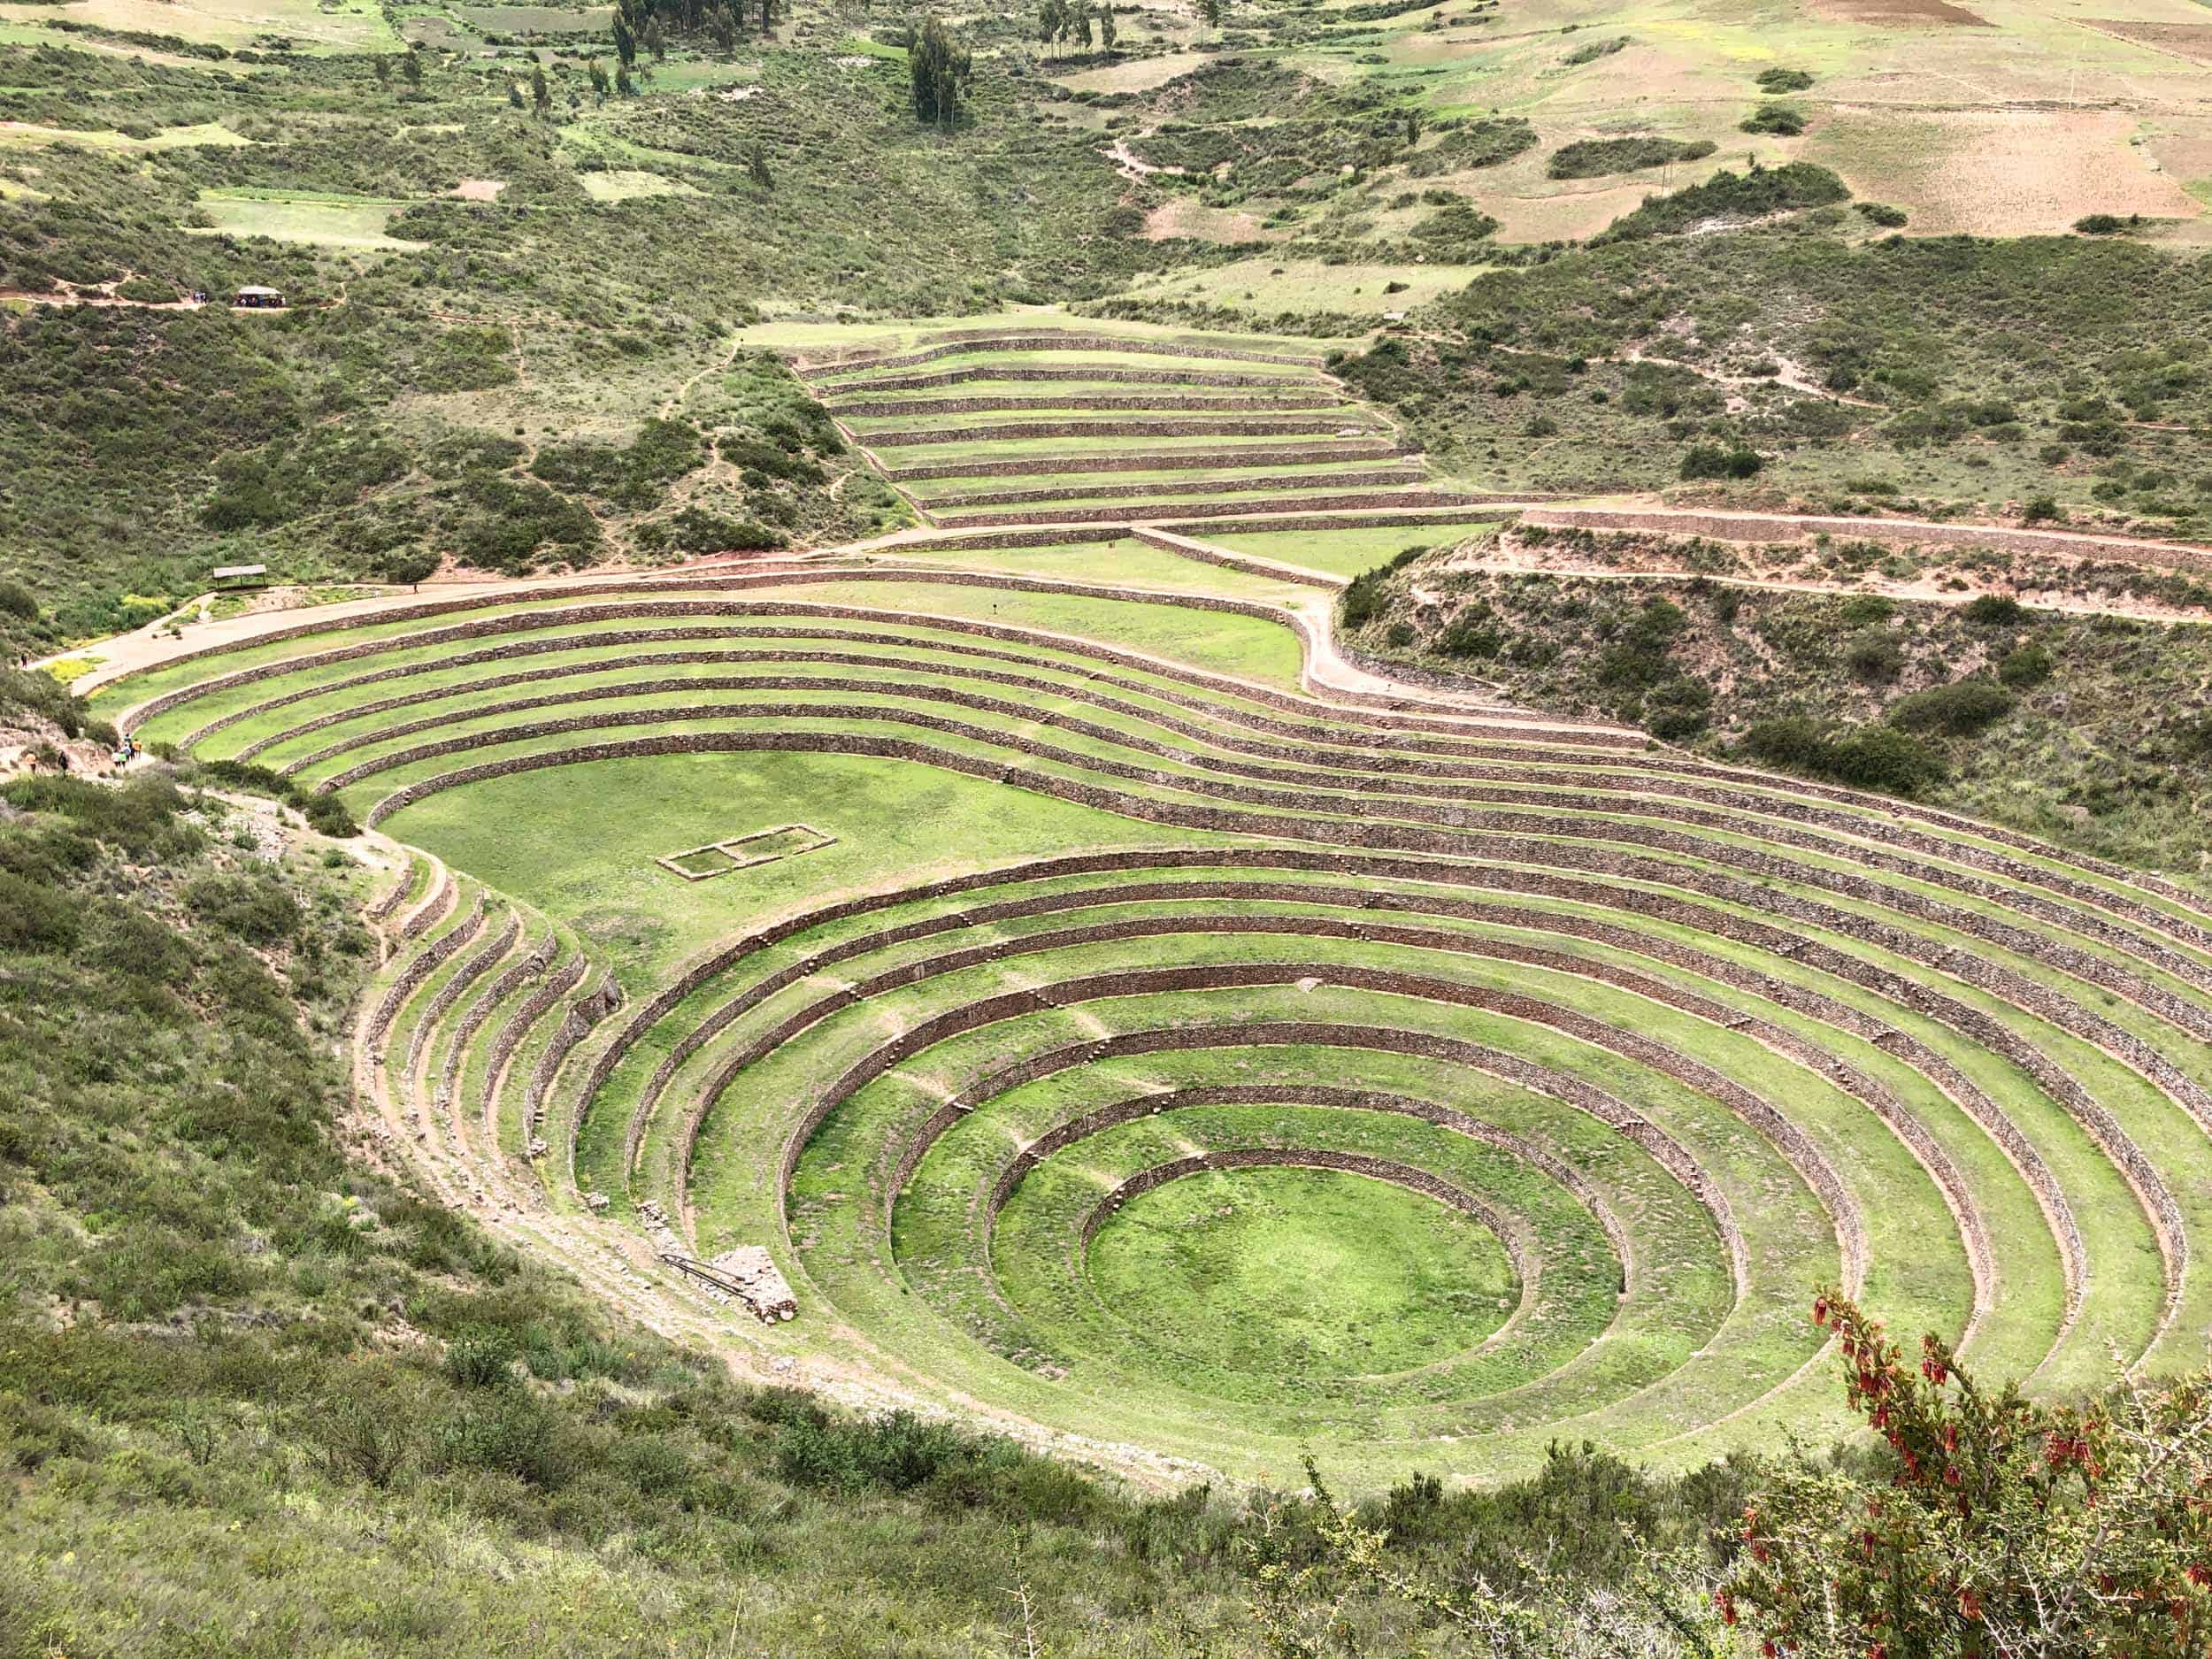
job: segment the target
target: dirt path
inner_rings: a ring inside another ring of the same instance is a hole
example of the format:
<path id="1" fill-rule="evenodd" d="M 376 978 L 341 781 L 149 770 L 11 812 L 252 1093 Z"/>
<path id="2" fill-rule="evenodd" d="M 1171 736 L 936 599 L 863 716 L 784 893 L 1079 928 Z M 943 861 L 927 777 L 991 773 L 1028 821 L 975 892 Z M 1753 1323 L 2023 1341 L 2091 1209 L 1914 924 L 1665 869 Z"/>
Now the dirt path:
<path id="1" fill-rule="evenodd" d="M 1725 587 L 1789 593 L 1824 594 L 1845 596 L 1877 594 L 1910 603 L 1963 606 L 1995 589 L 1935 591 L 1925 584 L 1886 582 L 1878 580 L 1851 584 L 1722 573 L 1683 568 L 1623 570 L 1545 564 L 1537 560 L 1477 557 L 1447 561 L 1440 568 L 1451 571 L 1519 576 L 1536 575 L 1563 579 L 1629 581 L 1701 581 Z M 2094 603 L 2064 596 L 2044 596 L 2047 590 L 2030 588 L 2020 590 L 2037 596 L 2022 600 L 2038 610 L 2080 616 L 2110 616 L 2157 622 L 2212 625 L 2212 614 L 2152 603 Z M 1441 593 L 1431 595 L 1432 603 L 1442 600 Z"/>

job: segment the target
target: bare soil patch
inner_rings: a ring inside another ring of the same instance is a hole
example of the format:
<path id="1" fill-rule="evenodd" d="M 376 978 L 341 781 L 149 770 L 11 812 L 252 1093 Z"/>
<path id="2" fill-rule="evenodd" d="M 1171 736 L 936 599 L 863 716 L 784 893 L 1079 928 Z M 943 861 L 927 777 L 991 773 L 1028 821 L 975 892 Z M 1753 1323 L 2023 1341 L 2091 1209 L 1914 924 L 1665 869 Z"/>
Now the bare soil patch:
<path id="1" fill-rule="evenodd" d="M 1886 27 L 1992 27 L 1985 19 L 1950 0 L 1816 0 L 1816 11 L 1840 21 L 1868 24 Z"/>
<path id="2" fill-rule="evenodd" d="M 1146 239 L 1154 242 L 1181 238 L 1231 244 L 1256 241 L 1279 240 L 1286 232 L 1266 230 L 1258 216 L 1246 211 L 1209 207 L 1189 197 L 1179 197 L 1152 210 L 1147 216 L 1144 233 Z"/>
<path id="3" fill-rule="evenodd" d="M 1895 203 L 1911 211 L 1911 234 L 2007 236 L 2063 232 L 2089 213 L 2139 214 L 2150 219 L 2196 219 L 2204 210 L 2171 176 L 2154 169 L 2146 150 L 2130 143 L 2137 121 L 2129 111 L 1993 110 L 1914 112 L 1839 106 L 1809 145 L 1806 157 L 1833 167 L 1861 198 Z"/>
<path id="4" fill-rule="evenodd" d="M 471 201 L 488 202 L 495 200 L 507 187 L 507 181 L 503 180 L 464 179 L 449 193 L 454 196 Z"/>
<path id="5" fill-rule="evenodd" d="M 2084 27 L 2135 43 L 2148 46 L 2200 64 L 2212 65 L 2212 24 L 2167 23 L 2112 19 L 2081 19 Z"/>

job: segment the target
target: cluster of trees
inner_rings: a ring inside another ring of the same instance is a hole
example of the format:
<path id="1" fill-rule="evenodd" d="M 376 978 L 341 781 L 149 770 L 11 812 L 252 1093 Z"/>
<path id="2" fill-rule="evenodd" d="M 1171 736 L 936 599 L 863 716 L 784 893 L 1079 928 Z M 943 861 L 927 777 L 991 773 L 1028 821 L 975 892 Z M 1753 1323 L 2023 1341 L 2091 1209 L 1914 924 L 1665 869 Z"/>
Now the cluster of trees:
<path id="1" fill-rule="evenodd" d="M 1094 23 L 1098 46 L 1110 52 L 1115 49 L 1118 33 L 1113 4 L 1102 4 L 1094 7 L 1088 0 L 1041 0 L 1037 15 L 1039 39 L 1047 47 L 1064 43 L 1079 45 L 1087 50 L 1092 46 Z"/>
<path id="2" fill-rule="evenodd" d="M 749 0 L 618 0 L 611 27 L 613 43 L 622 68 L 634 68 L 640 49 L 649 52 L 657 60 L 664 58 L 672 35 L 703 35 L 718 50 L 729 53 L 745 35 L 749 26 Z M 757 0 L 758 31 L 764 35 L 773 32 L 776 0 Z"/>
<path id="3" fill-rule="evenodd" d="M 972 52 L 952 35 L 941 19 L 933 13 L 910 33 L 909 53 L 913 103 L 918 120 L 949 130 L 957 126 L 961 104 L 972 87 L 973 72 Z"/>

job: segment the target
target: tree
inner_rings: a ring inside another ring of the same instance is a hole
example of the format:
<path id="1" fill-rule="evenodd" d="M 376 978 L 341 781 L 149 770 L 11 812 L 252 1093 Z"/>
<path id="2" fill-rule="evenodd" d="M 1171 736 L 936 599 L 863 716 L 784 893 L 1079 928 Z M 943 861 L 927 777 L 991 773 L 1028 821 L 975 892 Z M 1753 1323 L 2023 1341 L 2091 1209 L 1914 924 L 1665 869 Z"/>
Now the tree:
<path id="1" fill-rule="evenodd" d="M 526 102 L 519 83 L 510 81 L 508 88 L 509 101 L 511 108 L 520 110 L 526 107 Z"/>
<path id="2" fill-rule="evenodd" d="M 773 0 L 761 0 L 760 6 L 761 30 L 764 35 L 772 34 L 773 27 Z"/>
<path id="3" fill-rule="evenodd" d="M 380 54 L 371 58 L 373 73 L 380 88 L 388 87 L 391 71 L 390 58 Z"/>
<path id="4" fill-rule="evenodd" d="M 624 62 L 618 65 L 615 79 L 616 93 L 620 96 L 626 97 L 634 95 L 634 86 L 629 64 Z"/>
<path id="5" fill-rule="evenodd" d="M 636 36 L 626 19 L 618 11 L 612 24 L 612 41 L 620 67 L 626 72 L 634 64 L 637 49 Z"/>
<path id="6" fill-rule="evenodd" d="M 650 52 L 656 62 L 664 61 L 668 49 L 668 42 L 659 19 L 656 16 L 649 19 L 640 37 L 641 44 Z"/>
<path id="7" fill-rule="evenodd" d="M 423 73 L 419 52 L 411 50 L 402 58 L 402 76 L 411 88 L 419 88 Z"/>
<path id="8" fill-rule="evenodd" d="M 1225 0 L 1198 0 L 1198 9 L 1202 20 L 1207 27 L 1218 30 L 1223 25 L 1225 16 Z"/>
<path id="9" fill-rule="evenodd" d="M 1923 1337 L 1916 1367 L 1855 1303 L 1832 1293 L 1814 1304 L 1814 1320 L 1834 1327 L 1852 1403 L 1888 1443 L 1880 1466 L 1867 1475 L 1802 1461 L 1783 1471 L 1744 1517 L 1736 1571 L 1714 1600 L 1724 1622 L 1747 1622 L 1763 1637 L 1762 1652 L 1823 1659 L 1999 1659 L 2125 1654 L 2132 1659 L 2181 1659 L 2212 1647 L 2212 1380 L 2202 1376 L 2152 1385 L 2132 1376 L 2087 1405 L 2050 1405 L 2025 1399 L 2014 1383 L 1993 1394 L 1960 1369 L 1950 1348 L 1933 1335 Z"/>
<path id="10" fill-rule="evenodd" d="M 1110 54 L 1115 50 L 1118 35 L 1118 28 L 1113 4 L 1109 1 L 1098 7 L 1097 17 L 1100 46 Z"/>
<path id="11" fill-rule="evenodd" d="M 592 89 L 595 96 L 603 100 L 609 90 L 610 80 L 606 71 L 595 56 L 587 61 L 587 72 Z"/>
<path id="12" fill-rule="evenodd" d="M 774 186 L 763 144 L 757 138 L 751 145 L 749 157 L 749 171 L 752 182 L 764 192 L 772 192 Z"/>
<path id="13" fill-rule="evenodd" d="M 531 100 L 534 112 L 541 119 L 548 117 L 551 105 L 550 88 L 541 64 L 533 65 L 531 79 Z"/>
<path id="14" fill-rule="evenodd" d="M 1041 43 L 1048 48 L 1061 40 L 1067 29 L 1068 14 L 1066 0 L 1041 0 L 1038 13 L 1039 37 Z"/>
<path id="15" fill-rule="evenodd" d="M 933 13 L 912 33 L 909 53 L 913 99 L 918 119 L 951 130 L 957 123 L 961 100 L 972 84 L 972 63 L 971 51 L 956 40 L 941 19 Z"/>

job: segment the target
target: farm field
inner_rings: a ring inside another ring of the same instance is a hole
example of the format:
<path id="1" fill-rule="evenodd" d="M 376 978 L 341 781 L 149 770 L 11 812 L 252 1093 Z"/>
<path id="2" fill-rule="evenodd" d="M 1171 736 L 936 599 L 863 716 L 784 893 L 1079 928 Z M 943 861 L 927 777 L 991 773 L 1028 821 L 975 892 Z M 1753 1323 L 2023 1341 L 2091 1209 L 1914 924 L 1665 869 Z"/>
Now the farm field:
<path id="1" fill-rule="evenodd" d="M 1461 697 L 1374 710 L 1300 691 L 1292 588 L 1114 541 L 990 550 L 934 572 L 827 560 L 651 578 L 521 600 L 430 599 L 419 618 L 304 629 L 111 682 L 97 696 L 148 741 L 274 769 L 412 847 L 411 873 L 376 909 L 396 945 L 367 1018 L 386 1037 L 379 1097 L 434 1180 L 547 1205 L 537 1248 L 625 1256 L 640 1296 L 800 1377 L 864 1371 L 1069 1443 L 1111 1441 L 1240 1479 L 1286 1479 L 1308 1445 L 1356 1482 L 1525 1471 L 1560 1433 L 1592 1434 L 1668 1465 L 1842 1425 L 1801 1310 L 1816 1286 L 1839 1281 L 2045 1389 L 2086 1386 L 2116 1348 L 2156 1370 L 2197 1363 L 2212 1294 L 2184 1242 L 2212 1222 L 2184 1168 L 2207 1129 L 2212 951 L 2189 891 L 1945 814 L 1683 757 L 1629 732 Z M 687 1268 L 765 1245 L 793 1286 L 800 1317 L 764 1325 L 698 1301 Z M 794 823 L 798 850 L 690 879 L 661 859 Z M 1312 562 L 1380 562 L 1409 532 L 1378 528 L 1304 541 Z M 1346 1253 L 1354 1214 L 1379 1242 Z M 1256 552 L 1299 537 L 1230 537 Z"/>

